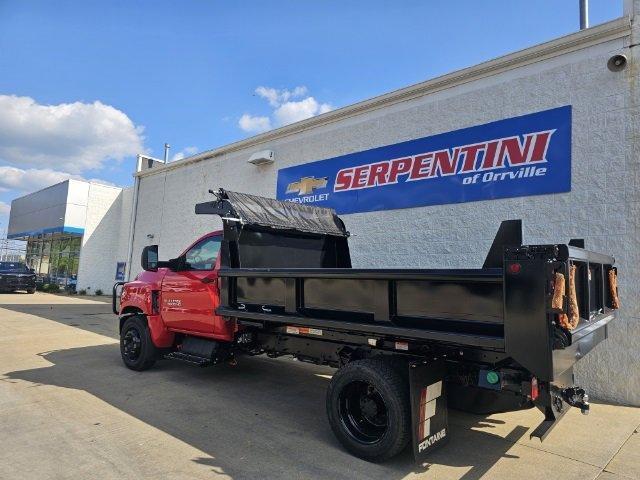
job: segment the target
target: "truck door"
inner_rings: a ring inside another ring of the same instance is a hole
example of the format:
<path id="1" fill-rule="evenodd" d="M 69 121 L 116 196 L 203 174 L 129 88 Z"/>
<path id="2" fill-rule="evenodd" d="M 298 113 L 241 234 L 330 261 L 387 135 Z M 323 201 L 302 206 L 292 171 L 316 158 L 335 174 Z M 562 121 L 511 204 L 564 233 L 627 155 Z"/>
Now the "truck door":
<path id="1" fill-rule="evenodd" d="M 199 240 L 185 252 L 186 260 L 186 269 L 182 271 L 168 271 L 162 283 L 161 312 L 164 323 L 169 329 L 187 332 L 202 333 L 215 336 L 215 325 L 220 325 L 220 318 L 213 314 L 219 303 L 218 276 L 218 255 L 221 243 L 221 234 L 216 234 Z"/>

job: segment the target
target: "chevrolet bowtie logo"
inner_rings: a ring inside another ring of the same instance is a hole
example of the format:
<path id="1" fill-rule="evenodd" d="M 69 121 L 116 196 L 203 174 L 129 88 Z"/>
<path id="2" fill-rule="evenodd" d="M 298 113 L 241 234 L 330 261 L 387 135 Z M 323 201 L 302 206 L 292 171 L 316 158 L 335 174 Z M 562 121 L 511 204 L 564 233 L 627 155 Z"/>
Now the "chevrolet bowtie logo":
<path id="1" fill-rule="evenodd" d="M 298 195 L 305 195 L 313 193 L 313 190 L 317 188 L 322 188 L 326 187 L 327 183 L 327 177 L 320 178 L 308 177 L 302 177 L 299 181 L 290 183 L 287 187 L 286 193 L 298 193 Z"/>

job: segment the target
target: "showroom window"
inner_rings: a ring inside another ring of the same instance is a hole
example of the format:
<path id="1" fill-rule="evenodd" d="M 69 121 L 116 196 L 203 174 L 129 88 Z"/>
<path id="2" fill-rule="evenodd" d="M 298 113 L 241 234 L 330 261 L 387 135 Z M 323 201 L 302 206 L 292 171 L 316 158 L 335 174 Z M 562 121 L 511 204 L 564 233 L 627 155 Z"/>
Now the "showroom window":
<path id="1" fill-rule="evenodd" d="M 41 234 L 28 239 L 26 254 L 26 264 L 36 272 L 43 283 L 53 283 L 67 287 L 72 287 L 76 285 L 82 236 L 54 233 L 52 234 Z"/>

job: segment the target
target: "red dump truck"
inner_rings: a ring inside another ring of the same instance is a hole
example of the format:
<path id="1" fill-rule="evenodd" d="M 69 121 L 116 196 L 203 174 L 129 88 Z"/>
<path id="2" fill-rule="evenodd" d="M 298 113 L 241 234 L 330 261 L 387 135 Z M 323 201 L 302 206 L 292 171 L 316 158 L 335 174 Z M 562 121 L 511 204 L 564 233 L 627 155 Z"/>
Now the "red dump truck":
<path id="1" fill-rule="evenodd" d="M 573 365 L 607 337 L 607 324 L 615 318 L 618 298 L 614 257 L 585 250 L 580 239 L 566 244 L 522 245 L 521 221 L 503 221 L 481 269 L 352 269 L 346 226 L 333 210 L 273 200 L 220 189 L 213 200 L 195 205 L 195 213 L 221 216 L 224 229 L 201 237 L 176 258 L 160 262 L 156 245 L 146 247 L 142 254 L 142 271 L 134 281 L 114 285 L 113 309 L 118 316 L 122 362 L 132 370 L 146 370 L 159 359 L 176 359 L 201 367 L 231 361 L 242 355 L 292 356 L 300 360 L 337 368 L 327 390 L 326 407 L 329 422 L 338 440 L 354 455 L 372 461 L 384 461 L 411 445 L 417 460 L 448 440 L 447 407 L 483 414 L 537 407 L 545 419 L 531 434 L 542 439 L 571 406 L 589 411 L 588 394 L 573 382 Z"/>

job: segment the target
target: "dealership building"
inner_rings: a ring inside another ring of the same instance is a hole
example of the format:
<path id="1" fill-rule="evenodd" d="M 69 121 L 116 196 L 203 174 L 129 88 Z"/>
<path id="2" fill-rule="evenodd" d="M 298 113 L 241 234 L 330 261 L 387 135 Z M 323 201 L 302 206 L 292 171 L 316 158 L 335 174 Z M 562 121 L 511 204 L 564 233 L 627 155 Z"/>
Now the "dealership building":
<path id="1" fill-rule="evenodd" d="M 622 302 L 619 319 L 610 326 L 608 339 L 577 365 L 577 381 L 602 399 L 640 406 L 640 54 L 640 0 L 625 2 L 625 16 L 536 46 L 168 164 L 139 158 L 132 187 L 122 189 L 71 180 L 12 202 L 9 236 L 29 240 L 29 260 L 51 268 L 51 255 L 45 260 L 43 250 L 54 251 L 55 242 L 70 242 L 69 258 L 77 256 L 77 288 L 108 291 L 118 275 L 130 279 L 140 272 L 139 255 L 145 245 L 158 244 L 161 259 L 174 258 L 197 237 L 222 226 L 218 217 L 194 215 L 194 204 L 211 199 L 208 190 L 219 188 L 335 208 L 347 224 L 354 267 L 480 268 L 501 220 L 522 218 L 525 244 L 565 243 L 574 238 L 584 238 L 586 248 L 615 255 Z"/>
<path id="2" fill-rule="evenodd" d="M 108 290 L 109 283 L 112 283 L 116 266 L 112 265 L 112 260 L 126 255 L 126 237 L 121 237 L 120 232 L 128 230 L 131 206 L 122 203 L 131 197 L 131 190 L 101 184 L 70 179 L 12 201 L 8 232 L 9 239 L 26 241 L 26 264 L 35 270 L 44 283 L 54 283 L 64 287 L 77 287 L 78 278 L 87 279 L 87 272 L 99 272 L 103 280 L 90 285 L 83 281 L 81 288 Z M 120 248 L 125 250 L 121 255 Z M 119 223 L 124 218 L 124 224 Z"/>

